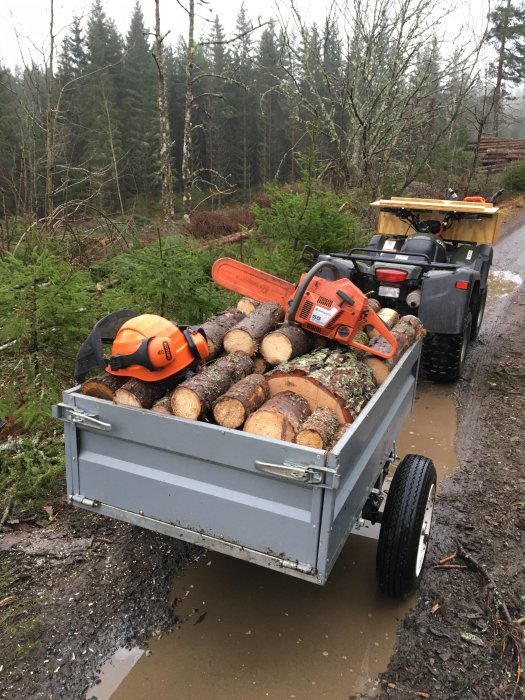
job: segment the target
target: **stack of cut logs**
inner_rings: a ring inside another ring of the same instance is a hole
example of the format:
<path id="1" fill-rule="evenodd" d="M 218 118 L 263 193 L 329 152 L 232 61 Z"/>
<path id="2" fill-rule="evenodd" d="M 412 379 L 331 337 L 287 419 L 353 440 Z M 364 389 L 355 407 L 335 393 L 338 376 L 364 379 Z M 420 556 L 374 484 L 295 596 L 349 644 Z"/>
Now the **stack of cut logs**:
<path id="1" fill-rule="evenodd" d="M 479 164 L 477 170 L 481 173 L 501 173 L 511 162 L 525 158 L 525 140 L 521 139 L 510 139 L 495 137 L 483 137 L 479 143 L 475 143 L 469 144 L 469 148 L 473 150 L 477 150 Z"/>
<path id="2" fill-rule="evenodd" d="M 80 392 L 128 406 L 139 407 L 194 420 L 204 420 L 229 428 L 321 449 L 330 449 L 340 438 L 390 372 L 406 349 L 426 332 L 416 316 L 400 316 L 395 310 L 380 307 L 378 301 L 370 300 L 370 305 L 390 329 L 397 341 L 396 355 L 388 360 L 336 343 L 327 343 L 324 338 L 284 322 L 284 315 L 280 306 L 275 302 L 257 303 L 243 297 L 237 305 L 209 319 L 202 324 L 209 346 L 209 359 L 193 374 L 174 387 L 169 381 L 146 382 L 133 378 L 123 378 L 104 373 L 83 383 Z M 374 346 L 386 354 L 391 346 L 371 326 L 356 339 L 363 345 Z"/>

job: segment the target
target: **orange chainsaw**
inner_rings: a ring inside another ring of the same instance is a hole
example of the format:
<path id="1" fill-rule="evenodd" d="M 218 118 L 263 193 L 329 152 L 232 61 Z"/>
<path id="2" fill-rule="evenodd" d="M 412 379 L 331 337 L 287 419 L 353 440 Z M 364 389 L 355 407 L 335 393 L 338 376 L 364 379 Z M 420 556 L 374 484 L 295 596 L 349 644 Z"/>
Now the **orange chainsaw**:
<path id="1" fill-rule="evenodd" d="M 392 358 L 397 348 L 397 341 L 385 324 L 370 307 L 366 295 L 348 279 L 337 279 L 338 270 L 334 262 L 327 260 L 319 261 L 306 273 L 302 275 L 298 284 L 294 285 L 284 280 L 240 262 L 227 257 L 216 260 L 212 268 L 212 278 L 219 285 L 260 302 L 274 301 L 281 305 L 289 323 L 295 323 L 307 330 L 322 336 L 360 349 L 384 359 Z M 372 326 L 390 345 L 390 351 L 386 353 L 358 342 L 355 338 L 357 334 L 368 326 Z M 317 275 L 324 268 L 330 268 L 335 279 L 331 280 Z"/>

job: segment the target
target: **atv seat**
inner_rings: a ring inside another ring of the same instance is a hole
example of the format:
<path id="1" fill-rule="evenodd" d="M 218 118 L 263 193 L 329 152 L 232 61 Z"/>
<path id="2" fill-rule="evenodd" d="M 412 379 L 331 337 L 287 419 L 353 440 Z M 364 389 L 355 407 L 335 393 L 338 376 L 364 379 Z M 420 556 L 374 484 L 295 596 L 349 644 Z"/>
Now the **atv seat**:
<path id="1" fill-rule="evenodd" d="M 411 254 L 426 255 L 430 262 L 439 262 L 437 263 L 447 262 L 447 255 L 445 247 L 427 237 L 412 236 L 405 241 L 399 252 L 410 255 Z"/>

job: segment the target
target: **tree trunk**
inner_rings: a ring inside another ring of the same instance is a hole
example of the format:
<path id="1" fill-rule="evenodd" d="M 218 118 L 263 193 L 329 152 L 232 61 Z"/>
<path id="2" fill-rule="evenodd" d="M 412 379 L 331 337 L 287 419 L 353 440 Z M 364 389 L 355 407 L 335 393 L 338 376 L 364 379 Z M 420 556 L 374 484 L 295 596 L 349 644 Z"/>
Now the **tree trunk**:
<path id="1" fill-rule="evenodd" d="M 155 403 L 165 395 L 169 388 L 169 381 L 150 382 L 146 382 L 136 378 L 129 378 L 115 393 L 115 403 L 122 405 L 136 407 L 141 407 L 147 409 L 151 409 Z"/>
<path id="2" fill-rule="evenodd" d="M 302 397 L 289 391 L 285 391 L 277 394 L 256 411 L 249 416 L 244 426 L 244 431 L 257 435 L 290 442 L 294 440 L 300 425 L 310 413 L 307 401 Z"/>
<path id="3" fill-rule="evenodd" d="M 47 220 L 48 226 L 52 225 L 52 217 L 54 206 L 54 180 L 56 163 L 55 148 L 56 104 L 53 99 L 54 63 L 55 40 L 54 29 L 54 0 L 50 0 L 50 19 L 49 36 L 50 40 L 49 61 L 48 69 L 46 72 L 47 94 L 46 119 L 46 180 L 45 203 L 45 213 Z"/>
<path id="4" fill-rule="evenodd" d="M 259 305 L 253 312 L 234 327 L 228 331 L 224 338 L 224 347 L 227 352 L 232 352 L 240 350 L 252 356 L 257 353 L 261 341 L 265 335 L 276 328 L 276 326 L 284 320 L 284 313 L 280 305 L 274 302 L 267 302 Z"/>
<path id="5" fill-rule="evenodd" d="M 317 449 L 325 449 L 331 442 L 339 424 L 336 414 L 329 407 L 323 406 L 315 409 L 309 417 L 301 425 L 295 441 L 298 444 L 311 447 Z"/>
<path id="6" fill-rule="evenodd" d="M 261 407 L 270 396 L 268 383 L 262 375 L 251 374 L 230 387 L 226 392 L 216 400 L 213 406 L 213 415 L 218 424 L 225 427 L 234 429 L 242 426 L 249 415 Z"/>
<path id="7" fill-rule="evenodd" d="M 260 350 L 262 355 L 270 365 L 276 365 L 306 353 L 312 348 L 312 343 L 311 336 L 298 326 L 285 324 L 284 325 L 266 335 L 262 341 Z"/>
<path id="8" fill-rule="evenodd" d="M 247 297 L 244 297 L 237 302 L 237 309 L 241 311 L 247 315 L 251 314 L 261 303 Z"/>
<path id="9" fill-rule="evenodd" d="M 195 4 L 194 0 L 189 0 L 188 15 L 189 24 L 187 50 L 185 69 L 186 81 L 186 87 L 184 119 L 182 165 L 183 201 L 183 208 L 185 216 L 189 216 L 191 212 L 191 189 L 192 185 L 191 166 L 192 126 L 193 94 L 193 84 L 194 80 L 193 75 L 195 43 L 194 42 Z"/>
<path id="10" fill-rule="evenodd" d="M 214 401 L 227 391 L 230 386 L 252 372 L 253 368 L 253 363 L 250 357 L 244 352 L 235 352 L 229 355 L 221 357 L 203 368 L 202 372 L 185 381 L 175 388 L 171 396 L 171 408 L 174 415 L 195 420 L 209 412 Z"/>
<path id="11" fill-rule="evenodd" d="M 222 352 L 223 348 L 224 335 L 234 326 L 244 319 L 245 315 L 242 311 L 234 308 L 230 308 L 223 312 L 215 315 L 205 321 L 201 326 L 206 336 L 209 350 L 208 360 L 214 359 Z"/>
<path id="12" fill-rule="evenodd" d="M 415 343 L 420 337 L 424 336 L 426 332 L 420 319 L 412 315 L 407 315 L 400 318 L 392 329 L 392 335 L 397 339 L 397 349 L 393 357 L 387 360 L 375 356 L 369 355 L 364 356 L 363 362 L 371 369 L 375 384 L 379 387 L 386 379 L 390 372 L 397 363 L 399 359 L 409 346 Z M 375 348 L 380 351 L 386 353 L 390 351 L 391 347 L 390 343 L 381 337 L 375 337 L 370 342 L 370 346 Z"/>
<path id="13" fill-rule="evenodd" d="M 173 174 L 171 164 L 171 139 L 167 95 L 165 73 L 165 67 L 163 43 L 163 38 L 161 33 L 160 20 L 159 0 L 155 0 L 155 51 L 154 58 L 157 66 L 158 76 L 158 98 L 159 122 L 161 195 L 164 223 L 166 224 L 174 219 L 174 213 Z"/>
<path id="14" fill-rule="evenodd" d="M 277 367 L 266 375 L 270 386 L 271 396 L 283 391 L 291 391 L 300 395 L 306 399 L 312 412 L 318 406 L 326 406 L 334 411 L 340 423 L 352 422 L 376 390 L 370 369 L 356 358 L 356 354 L 349 348 L 340 347 L 336 350 L 322 348 Z"/>
<path id="15" fill-rule="evenodd" d="M 129 377 L 121 377 L 112 375 L 108 373 L 103 373 L 87 380 L 81 385 L 80 392 L 82 394 L 111 401 L 115 400 L 115 392 L 119 389 L 128 381 Z"/>

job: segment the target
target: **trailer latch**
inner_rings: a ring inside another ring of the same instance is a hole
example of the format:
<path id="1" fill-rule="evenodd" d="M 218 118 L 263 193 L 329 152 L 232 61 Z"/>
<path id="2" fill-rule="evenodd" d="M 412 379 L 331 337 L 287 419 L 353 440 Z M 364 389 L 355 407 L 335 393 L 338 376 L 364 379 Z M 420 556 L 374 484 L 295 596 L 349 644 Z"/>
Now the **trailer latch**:
<path id="1" fill-rule="evenodd" d="M 52 406 L 52 414 L 54 418 L 86 427 L 103 431 L 111 431 L 112 425 L 99 419 L 97 414 L 88 413 L 68 404 L 60 403 Z"/>
<path id="2" fill-rule="evenodd" d="M 338 487 L 339 483 L 339 475 L 337 471 L 326 467 L 315 466 L 307 466 L 292 464 L 276 464 L 257 461 L 255 463 L 256 470 L 257 469 L 271 475 L 325 488 L 334 489 Z M 333 485 L 329 486 L 323 484 L 326 472 L 334 475 Z"/>

